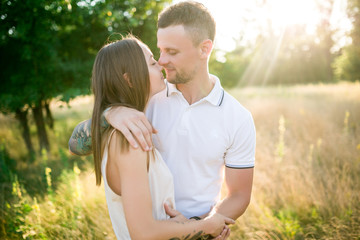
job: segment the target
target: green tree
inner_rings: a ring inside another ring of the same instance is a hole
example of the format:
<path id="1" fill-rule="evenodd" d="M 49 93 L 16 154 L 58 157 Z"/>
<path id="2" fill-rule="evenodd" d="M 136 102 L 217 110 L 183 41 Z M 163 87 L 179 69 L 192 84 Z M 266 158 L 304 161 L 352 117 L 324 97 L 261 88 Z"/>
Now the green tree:
<path id="1" fill-rule="evenodd" d="M 100 48 L 107 40 L 110 35 L 117 37 L 116 33 L 124 34 L 132 32 L 149 44 L 154 52 L 156 45 L 156 23 L 158 13 L 169 0 L 160 0 L 154 1 L 144 0 L 110 1 L 80 0 L 76 1 L 64 0 L 29 0 L 25 1 L 13 0 L 1 1 L 0 18 L 0 49 L 1 55 L 0 78 L 0 111 L 6 114 L 15 113 L 22 126 L 24 139 L 29 152 L 33 152 L 29 131 L 27 114 L 30 109 L 36 123 L 40 149 L 50 149 L 45 125 L 47 121 L 50 127 L 54 124 L 48 102 L 57 97 L 66 102 L 77 96 L 89 93 L 91 70 L 95 55 Z M 46 118 L 43 116 L 45 108 Z"/>
<path id="2" fill-rule="evenodd" d="M 210 61 L 210 71 L 213 68 L 221 78 L 227 87 L 251 85 L 288 84 L 319 82 L 329 82 L 333 80 L 333 73 L 331 65 L 334 57 L 330 50 L 334 44 L 332 38 L 333 32 L 330 22 L 330 17 L 334 3 L 334 0 L 316 0 L 317 8 L 321 20 L 316 27 L 316 31 L 312 33 L 308 31 L 309 27 L 304 23 L 300 23 L 288 25 L 278 26 L 273 23 L 273 20 L 269 14 L 266 24 L 257 20 L 257 18 L 252 18 L 250 13 L 242 22 L 248 26 L 243 29 L 249 29 L 249 26 L 259 32 L 257 38 L 249 44 L 244 44 L 247 32 L 242 32 L 240 36 L 245 36 L 237 40 L 239 44 L 234 51 L 224 55 L 226 61 L 222 62 L 216 62 L 214 56 Z M 257 1 L 257 11 L 262 8 L 267 12 L 271 7 L 271 3 L 267 1 Z"/>
<path id="3" fill-rule="evenodd" d="M 43 1 L 1 1 L 1 26 L 0 30 L 1 38 L 0 48 L 1 54 L 1 84 L 1 108 L 4 113 L 16 112 L 21 120 L 24 132 L 23 136 L 27 135 L 28 128 L 25 124 L 27 121 L 27 112 L 30 107 L 33 111 L 33 115 L 37 126 L 40 146 L 47 149 L 49 148 L 49 144 L 44 126 L 41 108 L 42 100 L 52 95 L 53 91 L 50 80 L 54 74 L 54 64 L 56 60 L 56 56 L 53 50 L 53 31 L 48 27 L 51 23 L 49 20 L 49 13 L 45 10 Z M 29 149 L 28 138 L 26 141 Z"/>
<path id="4" fill-rule="evenodd" d="M 343 48 L 341 53 L 339 57 L 335 61 L 333 65 L 335 72 L 337 78 L 340 79 L 353 81 L 360 80 L 360 0 L 348 0 L 348 17 L 352 22 L 353 28 L 350 34 L 352 41 L 350 45 Z"/>
<path id="5" fill-rule="evenodd" d="M 218 76 L 221 81 L 223 87 L 227 88 L 231 88 L 236 86 L 239 84 L 243 85 L 245 83 L 241 82 L 241 77 L 242 77 L 249 64 L 251 56 L 246 52 L 246 48 L 242 46 L 238 46 L 232 51 L 223 53 L 222 59 L 217 59 L 216 56 L 220 50 L 214 50 L 210 58 L 209 63 L 209 68 L 210 72 Z"/>

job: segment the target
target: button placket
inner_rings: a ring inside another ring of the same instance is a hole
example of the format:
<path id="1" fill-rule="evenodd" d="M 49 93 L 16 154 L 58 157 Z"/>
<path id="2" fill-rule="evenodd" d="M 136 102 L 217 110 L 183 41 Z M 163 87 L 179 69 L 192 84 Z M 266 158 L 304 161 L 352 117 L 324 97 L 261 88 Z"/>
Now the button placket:
<path id="1" fill-rule="evenodd" d="M 178 133 L 182 135 L 186 135 L 188 132 L 188 126 L 190 114 L 190 106 L 186 108 L 185 108 L 183 113 L 181 117 L 180 124 L 180 126 L 178 130 Z"/>

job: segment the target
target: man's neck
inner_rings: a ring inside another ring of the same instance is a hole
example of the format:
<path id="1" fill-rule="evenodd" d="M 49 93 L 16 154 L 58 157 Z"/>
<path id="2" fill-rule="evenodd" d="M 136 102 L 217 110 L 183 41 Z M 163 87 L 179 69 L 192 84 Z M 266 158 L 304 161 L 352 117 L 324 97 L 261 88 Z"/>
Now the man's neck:
<path id="1" fill-rule="evenodd" d="M 209 94 L 213 88 L 215 83 L 215 79 L 214 78 L 210 76 L 208 72 L 206 72 L 206 74 L 201 75 L 203 76 L 198 76 L 192 79 L 192 80 L 185 84 L 177 84 L 176 86 L 179 91 L 181 91 L 184 97 L 190 105 L 191 105 L 196 102 L 209 95 Z"/>

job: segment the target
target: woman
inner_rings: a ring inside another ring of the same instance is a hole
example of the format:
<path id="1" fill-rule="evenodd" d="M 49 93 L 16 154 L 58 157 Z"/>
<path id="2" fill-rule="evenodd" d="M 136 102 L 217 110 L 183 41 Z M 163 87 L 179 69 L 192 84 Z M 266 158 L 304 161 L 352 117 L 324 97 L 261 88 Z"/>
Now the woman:
<path id="1" fill-rule="evenodd" d="M 234 221 L 219 214 L 213 214 L 203 220 L 197 221 L 189 221 L 180 214 L 169 220 L 164 209 L 165 203 L 175 208 L 172 175 L 156 149 L 149 153 L 141 150 L 132 148 L 122 134 L 111 127 L 102 133 L 100 127 L 101 113 L 110 106 L 125 106 L 134 108 L 143 112 L 150 97 L 164 89 L 165 85 L 161 66 L 157 63 L 148 47 L 138 40 L 131 36 L 122 40 L 108 44 L 101 49 L 97 55 L 93 68 L 92 77 L 92 86 L 95 98 L 92 120 L 92 134 L 93 138 L 92 145 L 94 158 L 96 178 L 96 184 L 100 185 L 103 176 L 107 202 L 110 216 L 115 233 L 118 239 L 185 239 L 195 238 L 205 235 L 218 236 L 226 224 L 234 223 Z"/>

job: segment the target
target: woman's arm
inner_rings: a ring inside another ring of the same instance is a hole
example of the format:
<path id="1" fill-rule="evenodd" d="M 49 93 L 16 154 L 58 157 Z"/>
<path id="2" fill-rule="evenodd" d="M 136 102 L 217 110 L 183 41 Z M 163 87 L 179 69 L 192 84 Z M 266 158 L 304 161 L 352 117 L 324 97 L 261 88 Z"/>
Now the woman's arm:
<path id="1" fill-rule="evenodd" d="M 226 223 L 233 223 L 233 221 L 219 214 L 213 215 L 201 221 L 177 222 L 167 220 L 159 221 L 154 219 L 152 215 L 152 203 L 148 178 L 147 167 L 147 153 L 141 150 L 130 147 L 128 153 L 120 152 L 119 139 L 121 137 L 117 131 L 111 138 L 109 148 L 109 154 L 108 165 L 110 161 L 118 169 L 121 193 L 127 226 L 132 239 L 154 239 L 158 240 L 163 239 L 190 239 L 209 234 L 213 236 L 219 235 Z"/>

